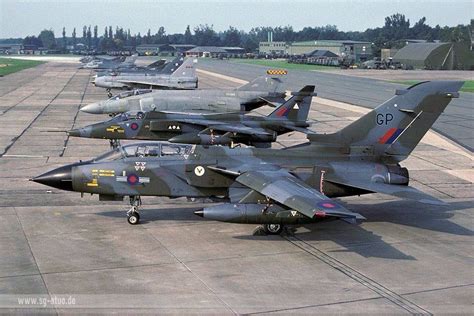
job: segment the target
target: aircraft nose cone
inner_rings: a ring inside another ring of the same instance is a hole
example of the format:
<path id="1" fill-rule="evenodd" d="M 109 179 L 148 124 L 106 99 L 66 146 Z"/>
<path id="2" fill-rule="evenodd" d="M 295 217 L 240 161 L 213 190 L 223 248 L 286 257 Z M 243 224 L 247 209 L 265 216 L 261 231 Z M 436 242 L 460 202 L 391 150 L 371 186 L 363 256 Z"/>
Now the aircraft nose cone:
<path id="1" fill-rule="evenodd" d="M 102 112 L 101 107 L 99 103 L 91 103 L 84 106 L 79 110 L 86 113 L 95 114 L 102 114 Z"/>
<path id="2" fill-rule="evenodd" d="M 73 191 L 72 180 L 72 169 L 73 165 L 68 165 L 61 167 L 45 173 L 34 178 L 30 180 L 41 184 L 60 189 L 62 190 Z"/>

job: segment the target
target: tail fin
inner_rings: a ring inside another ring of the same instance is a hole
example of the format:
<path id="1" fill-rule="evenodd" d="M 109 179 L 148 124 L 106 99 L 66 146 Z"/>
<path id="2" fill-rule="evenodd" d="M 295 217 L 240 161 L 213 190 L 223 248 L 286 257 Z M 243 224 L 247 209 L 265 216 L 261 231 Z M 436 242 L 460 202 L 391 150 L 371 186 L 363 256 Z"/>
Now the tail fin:
<path id="1" fill-rule="evenodd" d="M 195 60 L 192 58 L 186 58 L 178 68 L 173 72 L 172 71 L 171 77 L 196 77 Z"/>
<path id="2" fill-rule="evenodd" d="M 316 93 L 314 93 L 315 87 L 314 85 L 307 85 L 298 92 L 292 92 L 292 97 L 287 101 L 278 107 L 271 113 L 266 117 L 274 119 L 287 119 L 293 121 L 302 122 L 306 122 L 307 120 L 313 96 L 316 96 Z"/>
<path id="3" fill-rule="evenodd" d="M 333 143 L 349 147 L 351 151 L 362 151 L 392 162 L 398 162 L 406 159 L 422 138 L 431 127 L 452 99 L 459 96 L 458 92 L 464 82 L 460 81 L 428 81 L 413 85 L 404 90 L 397 90 L 396 95 L 370 112 L 336 133 L 327 135 L 312 135 L 308 137 L 312 142 Z"/>
<path id="4" fill-rule="evenodd" d="M 279 92 L 284 92 L 283 85 L 285 81 L 283 76 L 287 74 L 287 72 L 282 70 L 267 70 L 267 76 L 258 77 L 252 81 L 248 83 L 237 88 L 237 90 L 248 91 L 258 91 Z"/>
<path id="5" fill-rule="evenodd" d="M 159 60 L 154 62 L 146 66 L 145 68 L 150 69 L 160 70 L 163 69 L 166 63 L 166 59 L 161 59 Z"/>
<path id="6" fill-rule="evenodd" d="M 126 64 L 134 64 L 138 57 L 138 56 L 139 55 L 136 54 L 126 57 L 123 63 Z"/>
<path id="7" fill-rule="evenodd" d="M 161 68 L 161 73 L 166 74 L 171 74 L 175 72 L 177 68 L 179 68 L 183 63 L 184 59 L 185 58 L 181 56 L 177 56 L 177 57 L 170 61 L 165 63 L 162 69 Z"/>

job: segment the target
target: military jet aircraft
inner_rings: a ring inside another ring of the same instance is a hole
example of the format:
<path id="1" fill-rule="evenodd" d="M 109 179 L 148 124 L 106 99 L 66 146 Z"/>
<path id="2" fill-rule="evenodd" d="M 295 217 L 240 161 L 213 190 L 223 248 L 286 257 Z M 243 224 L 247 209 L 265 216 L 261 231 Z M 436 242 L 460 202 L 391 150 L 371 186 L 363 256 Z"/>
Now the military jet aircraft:
<path id="1" fill-rule="evenodd" d="M 159 143 L 133 144 L 118 148 L 93 160 L 67 165 L 41 175 L 31 180 L 56 188 L 84 193 L 99 194 L 100 200 L 119 200 L 126 196 L 130 197 L 131 208 L 128 212 L 128 222 L 136 225 L 139 221 L 138 207 L 141 201 L 140 196 L 201 197 L 220 199 L 226 203 L 197 210 L 195 214 L 206 218 L 228 222 L 265 224 L 265 230 L 270 233 L 279 233 L 283 225 L 308 223 L 324 219 L 341 219 L 352 222 L 365 217 L 347 209 L 331 198 L 378 192 L 430 204 L 445 203 L 408 185 L 409 177 L 408 170 L 399 164 L 406 159 L 452 99 L 459 96 L 458 91 L 464 82 L 452 81 L 434 81 L 420 83 L 403 90 L 398 90 L 395 96 L 341 130 L 332 134 L 314 134 L 308 136 L 309 142 L 284 149 L 238 148 Z"/>
<path id="2" fill-rule="evenodd" d="M 119 72 L 134 73 L 143 73 L 170 74 L 174 72 L 183 62 L 184 60 L 182 56 L 178 56 L 170 61 L 165 60 L 167 59 L 161 59 L 145 66 L 138 66 L 136 65 L 123 67 L 119 66 L 115 68 L 97 71 L 95 78 L 103 76 L 115 76 L 121 73 Z"/>
<path id="3" fill-rule="evenodd" d="M 278 135 L 293 131 L 309 133 L 307 119 L 315 86 L 307 86 L 295 93 L 290 99 L 278 107 L 266 117 L 248 115 L 237 113 L 199 114 L 159 112 L 155 111 L 146 112 L 142 115 L 133 116 L 128 113 L 123 113 L 108 121 L 97 123 L 81 128 L 68 131 L 68 135 L 78 137 L 110 139 L 112 147 L 118 145 L 117 140 L 124 139 L 159 140 L 167 140 L 174 143 L 182 143 L 208 145 L 228 145 L 232 146 L 236 143 L 240 143 L 260 147 L 270 147 Z"/>
<path id="4" fill-rule="evenodd" d="M 138 56 L 139 55 L 134 55 L 124 58 L 120 57 L 116 58 L 108 59 L 103 58 L 99 59 L 94 59 L 83 65 L 79 68 L 87 69 L 102 70 L 108 69 L 123 68 L 131 68 L 135 67 L 135 62 Z"/>
<path id="5" fill-rule="evenodd" d="M 271 75 L 270 71 L 270 75 L 259 77 L 249 83 L 242 86 L 236 89 L 226 90 L 216 89 L 194 90 L 139 90 L 152 92 L 144 95 L 130 91 L 123 92 L 104 101 L 88 104 L 82 107 L 80 111 L 92 114 L 114 114 L 126 112 L 133 112 L 131 113 L 154 111 L 180 111 L 205 113 L 206 112 L 226 112 L 249 111 L 267 104 L 273 105 L 285 102 L 285 92 L 283 88 L 284 81 L 279 76 Z"/>
<path id="6" fill-rule="evenodd" d="M 194 60 L 191 58 L 186 58 L 179 67 L 173 68 L 173 72 L 169 73 L 158 73 L 153 71 L 141 72 L 121 72 L 103 76 L 96 77 L 93 83 L 95 86 L 109 89 L 123 89 L 127 90 L 136 88 L 175 89 L 196 89 L 198 84 L 198 79 L 195 72 Z"/>

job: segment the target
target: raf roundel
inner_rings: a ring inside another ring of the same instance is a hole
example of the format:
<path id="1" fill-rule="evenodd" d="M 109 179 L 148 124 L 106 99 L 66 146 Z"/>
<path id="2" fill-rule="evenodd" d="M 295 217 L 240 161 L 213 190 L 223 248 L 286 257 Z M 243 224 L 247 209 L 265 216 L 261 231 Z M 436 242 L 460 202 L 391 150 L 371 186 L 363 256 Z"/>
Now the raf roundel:
<path id="1" fill-rule="evenodd" d="M 138 183 L 139 182 L 139 178 L 138 176 L 134 174 L 131 174 L 127 176 L 127 183 L 131 185 L 134 185 Z"/>
<path id="2" fill-rule="evenodd" d="M 134 122 L 130 124 L 130 128 L 133 130 L 137 130 L 139 126 L 137 123 Z"/>
<path id="3" fill-rule="evenodd" d="M 317 202 L 317 206 L 324 209 L 335 209 L 339 207 L 337 204 L 329 200 L 324 200 L 318 203 Z"/>

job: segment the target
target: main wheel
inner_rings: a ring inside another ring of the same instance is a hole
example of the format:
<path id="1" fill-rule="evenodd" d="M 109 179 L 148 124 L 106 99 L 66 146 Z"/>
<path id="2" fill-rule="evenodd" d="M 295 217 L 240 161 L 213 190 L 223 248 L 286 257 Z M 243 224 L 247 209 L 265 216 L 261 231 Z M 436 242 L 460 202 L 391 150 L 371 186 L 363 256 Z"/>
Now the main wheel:
<path id="1" fill-rule="evenodd" d="M 264 225 L 263 226 L 264 230 L 267 234 L 276 235 L 281 233 L 283 229 L 283 226 L 279 224 L 266 224 Z"/>
<path id="2" fill-rule="evenodd" d="M 140 220 L 140 218 L 139 213 L 135 212 L 134 212 L 128 216 L 127 220 L 129 224 L 134 225 L 138 224 Z"/>

